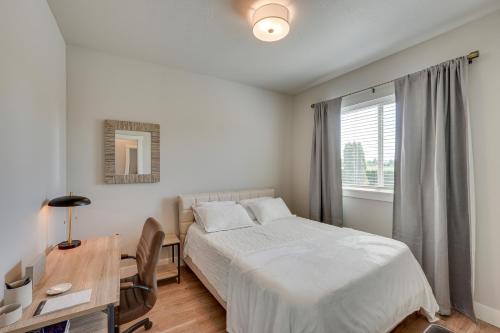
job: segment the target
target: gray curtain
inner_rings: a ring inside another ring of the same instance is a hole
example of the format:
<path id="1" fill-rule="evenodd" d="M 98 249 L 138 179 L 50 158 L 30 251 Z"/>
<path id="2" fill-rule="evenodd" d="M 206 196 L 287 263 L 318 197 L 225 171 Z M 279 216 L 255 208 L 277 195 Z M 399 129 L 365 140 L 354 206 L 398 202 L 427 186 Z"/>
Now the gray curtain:
<path id="1" fill-rule="evenodd" d="M 467 95 L 467 80 L 468 60 L 462 57 L 395 80 L 396 105 L 396 140 L 393 237 L 407 244 L 421 265 L 434 291 L 442 314 L 449 314 L 452 307 L 474 319 L 472 298 L 469 181 L 468 159 L 469 149 L 469 133 Z"/>
<path id="2" fill-rule="evenodd" d="M 310 174 L 309 206 L 311 219 L 338 226 L 342 226 L 343 222 L 342 193 L 341 161 L 340 146 L 340 125 L 341 97 L 327 102 L 316 103 L 314 113 L 314 128 L 311 161 Z"/>

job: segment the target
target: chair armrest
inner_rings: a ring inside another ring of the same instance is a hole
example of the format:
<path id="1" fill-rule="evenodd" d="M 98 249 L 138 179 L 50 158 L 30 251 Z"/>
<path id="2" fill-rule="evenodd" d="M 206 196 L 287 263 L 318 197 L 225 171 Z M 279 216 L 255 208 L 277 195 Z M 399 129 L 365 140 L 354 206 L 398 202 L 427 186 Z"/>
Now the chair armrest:
<path id="1" fill-rule="evenodd" d="M 132 288 L 135 288 L 143 290 L 148 292 L 152 292 L 152 289 L 146 286 L 142 285 L 134 284 L 131 282 L 124 282 L 120 283 L 120 290 L 124 290 Z"/>
<path id="2" fill-rule="evenodd" d="M 131 282 L 121 282 L 120 285 L 120 290 L 123 290 L 128 289 L 133 287 L 133 283 Z"/>
<path id="3" fill-rule="evenodd" d="M 128 259 L 132 259 L 136 260 L 136 258 L 137 257 L 126 254 L 121 254 L 121 260 Z"/>

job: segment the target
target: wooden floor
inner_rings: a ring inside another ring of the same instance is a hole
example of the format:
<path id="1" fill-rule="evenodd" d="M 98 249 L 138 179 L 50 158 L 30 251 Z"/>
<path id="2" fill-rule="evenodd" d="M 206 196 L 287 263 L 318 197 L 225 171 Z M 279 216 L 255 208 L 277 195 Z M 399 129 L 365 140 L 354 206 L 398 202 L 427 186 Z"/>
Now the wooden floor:
<path id="1" fill-rule="evenodd" d="M 149 312 L 148 316 L 154 323 L 153 328 L 147 332 L 156 333 L 176 333 L 193 332 L 200 333 L 225 332 L 225 311 L 189 269 L 182 267 L 181 283 L 177 284 L 174 280 L 162 282 L 159 286 L 159 298 L 153 309 Z M 480 322 L 476 324 L 459 314 L 455 314 L 445 318 L 438 323 L 447 327 L 457 333 L 500 333 L 500 329 L 494 327 L 485 323 Z M 421 333 L 430 324 L 421 316 L 416 314 L 406 318 L 392 333 Z M 130 325 L 123 325 L 122 330 Z"/>

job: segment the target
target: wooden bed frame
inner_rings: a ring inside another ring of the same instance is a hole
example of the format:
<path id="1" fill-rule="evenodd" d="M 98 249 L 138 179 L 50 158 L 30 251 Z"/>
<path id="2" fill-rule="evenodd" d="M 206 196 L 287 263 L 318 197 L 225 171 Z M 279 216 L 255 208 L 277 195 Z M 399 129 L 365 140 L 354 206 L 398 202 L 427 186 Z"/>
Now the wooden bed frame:
<path id="1" fill-rule="evenodd" d="M 271 188 L 267 189 L 262 189 L 235 191 L 213 192 L 184 195 L 180 195 L 178 203 L 179 211 L 179 217 L 178 221 L 179 225 L 179 233 L 181 244 L 181 259 L 184 249 L 184 241 L 189 227 L 194 221 L 194 217 L 192 207 L 196 202 L 219 201 L 236 201 L 253 198 L 262 197 L 275 197 L 275 190 Z M 193 262 L 189 256 L 182 259 L 186 265 L 190 268 L 203 284 L 222 306 L 226 309 L 226 303 L 219 294 L 213 285 L 208 280 L 202 272 Z"/>

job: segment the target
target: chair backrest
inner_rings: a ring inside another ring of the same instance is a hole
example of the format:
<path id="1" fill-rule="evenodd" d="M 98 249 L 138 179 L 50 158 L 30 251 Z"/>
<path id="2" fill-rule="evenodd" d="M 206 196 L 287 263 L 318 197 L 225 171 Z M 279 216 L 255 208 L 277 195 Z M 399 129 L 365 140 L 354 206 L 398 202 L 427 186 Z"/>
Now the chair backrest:
<path id="1" fill-rule="evenodd" d="M 156 294 L 157 283 L 156 272 L 161 248 L 165 235 L 161 225 L 155 219 L 150 217 L 145 222 L 137 249 L 136 256 L 137 269 L 140 282 L 148 287 L 153 289 Z"/>

